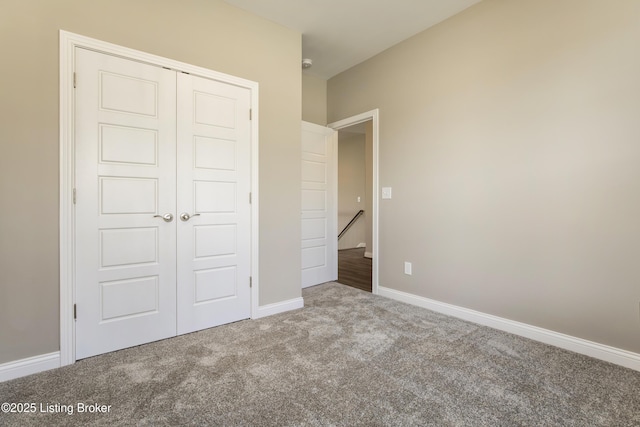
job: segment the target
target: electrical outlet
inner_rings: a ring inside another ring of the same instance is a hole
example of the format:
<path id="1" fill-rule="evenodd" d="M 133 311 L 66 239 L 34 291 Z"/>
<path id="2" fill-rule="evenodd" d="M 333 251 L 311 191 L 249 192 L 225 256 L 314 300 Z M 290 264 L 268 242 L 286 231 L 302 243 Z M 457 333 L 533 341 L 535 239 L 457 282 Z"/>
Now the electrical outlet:
<path id="1" fill-rule="evenodd" d="M 407 275 L 412 275 L 412 263 L 410 262 L 404 262 L 404 273 Z"/>

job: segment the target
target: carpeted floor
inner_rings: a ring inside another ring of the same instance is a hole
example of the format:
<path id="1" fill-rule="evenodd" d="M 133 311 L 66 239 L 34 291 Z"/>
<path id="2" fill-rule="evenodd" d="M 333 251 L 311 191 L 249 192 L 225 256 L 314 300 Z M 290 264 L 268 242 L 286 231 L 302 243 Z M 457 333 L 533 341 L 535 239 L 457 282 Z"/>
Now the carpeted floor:
<path id="1" fill-rule="evenodd" d="M 80 361 L 73 365 L 0 384 L 0 402 L 37 403 L 36 414 L 0 414 L 0 426 L 105 425 L 176 426 L 180 425 L 251 426 L 640 426 L 640 373 L 505 333 L 410 306 L 335 283 L 330 283 L 303 290 L 306 308 L 254 321 L 244 321 Z M 77 403 L 111 405 L 108 413 L 77 413 Z M 45 410 L 61 408 L 61 413 L 39 413 L 41 403 Z M 72 406 L 73 415 L 66 411 L 55 404 Z"/>

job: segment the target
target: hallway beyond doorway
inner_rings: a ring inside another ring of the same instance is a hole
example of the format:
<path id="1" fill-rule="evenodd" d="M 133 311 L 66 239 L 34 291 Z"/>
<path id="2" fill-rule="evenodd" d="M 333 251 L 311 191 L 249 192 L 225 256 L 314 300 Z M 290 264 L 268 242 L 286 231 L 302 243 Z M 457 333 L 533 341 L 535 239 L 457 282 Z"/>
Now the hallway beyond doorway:
<path id="1" fill-rule="evenodd" d="M 372 259 L 364 257 L 365 248 L 356 248 L 352 249 L 338 250 L 338 282 L 342 284 L 369 292 L 372 292 Z"/>

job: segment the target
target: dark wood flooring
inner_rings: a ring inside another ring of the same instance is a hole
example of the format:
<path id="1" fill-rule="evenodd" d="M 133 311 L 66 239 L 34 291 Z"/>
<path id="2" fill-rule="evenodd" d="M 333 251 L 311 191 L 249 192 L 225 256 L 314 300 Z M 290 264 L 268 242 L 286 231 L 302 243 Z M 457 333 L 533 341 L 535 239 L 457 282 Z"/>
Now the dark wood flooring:
<path id="1" fill-rule="evenodd" d="M 372 259 L 364 257 L 365 248 L 357 248 L 355 249 L 338 250 L 338 282 L 352 287 L 370 292 L 372 292 Z"/>

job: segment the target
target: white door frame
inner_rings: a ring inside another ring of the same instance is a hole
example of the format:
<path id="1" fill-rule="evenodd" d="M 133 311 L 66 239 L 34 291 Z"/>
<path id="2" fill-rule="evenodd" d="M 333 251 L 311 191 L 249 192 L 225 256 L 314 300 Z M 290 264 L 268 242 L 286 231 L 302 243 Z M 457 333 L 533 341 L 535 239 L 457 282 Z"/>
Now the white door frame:
<path id="1" fill-rule="evenodd" d="M 251 218 L 251 272 L 252 278 L 251 301 L 251 318 L 258 318 L 259 290 L 259 185 L 258 174 L 259 84 L 255 82 L 196 66 L 60 30 L 60 92 L 59 117 L 60 131 L 59 140 L 60 196 L 59 200 L 60 214 L 60 360 L 61 367 L 75 362 L 75 325 L 73 311 L 75 300 L 75 232 L 74 201 L 75 164 L 74 121 L 74 93 L 75 47 L 81 47 L 132 60 L 180 71 L 249 89 L 251 93 L 251 189 L 252 195 Z"/>
<path id="2" fill-rule="evenodd" d="M 372 240 L 373 247 L 372 268 L 372 294 L 379 294 L 379 272 L 378 268 L 379 264 L 379 228 L 378 224 L 379 210 L 379 109 L 375 109 L 328 124 L 329 127 L 335 130 L 339 130 L 344 128 L 371 120 L 372 124 L 373 133 L 372 137 L 373 141 L 373 193 Z M 336 178 L 337 183 L 337 168 L 335 168 Z"/>

